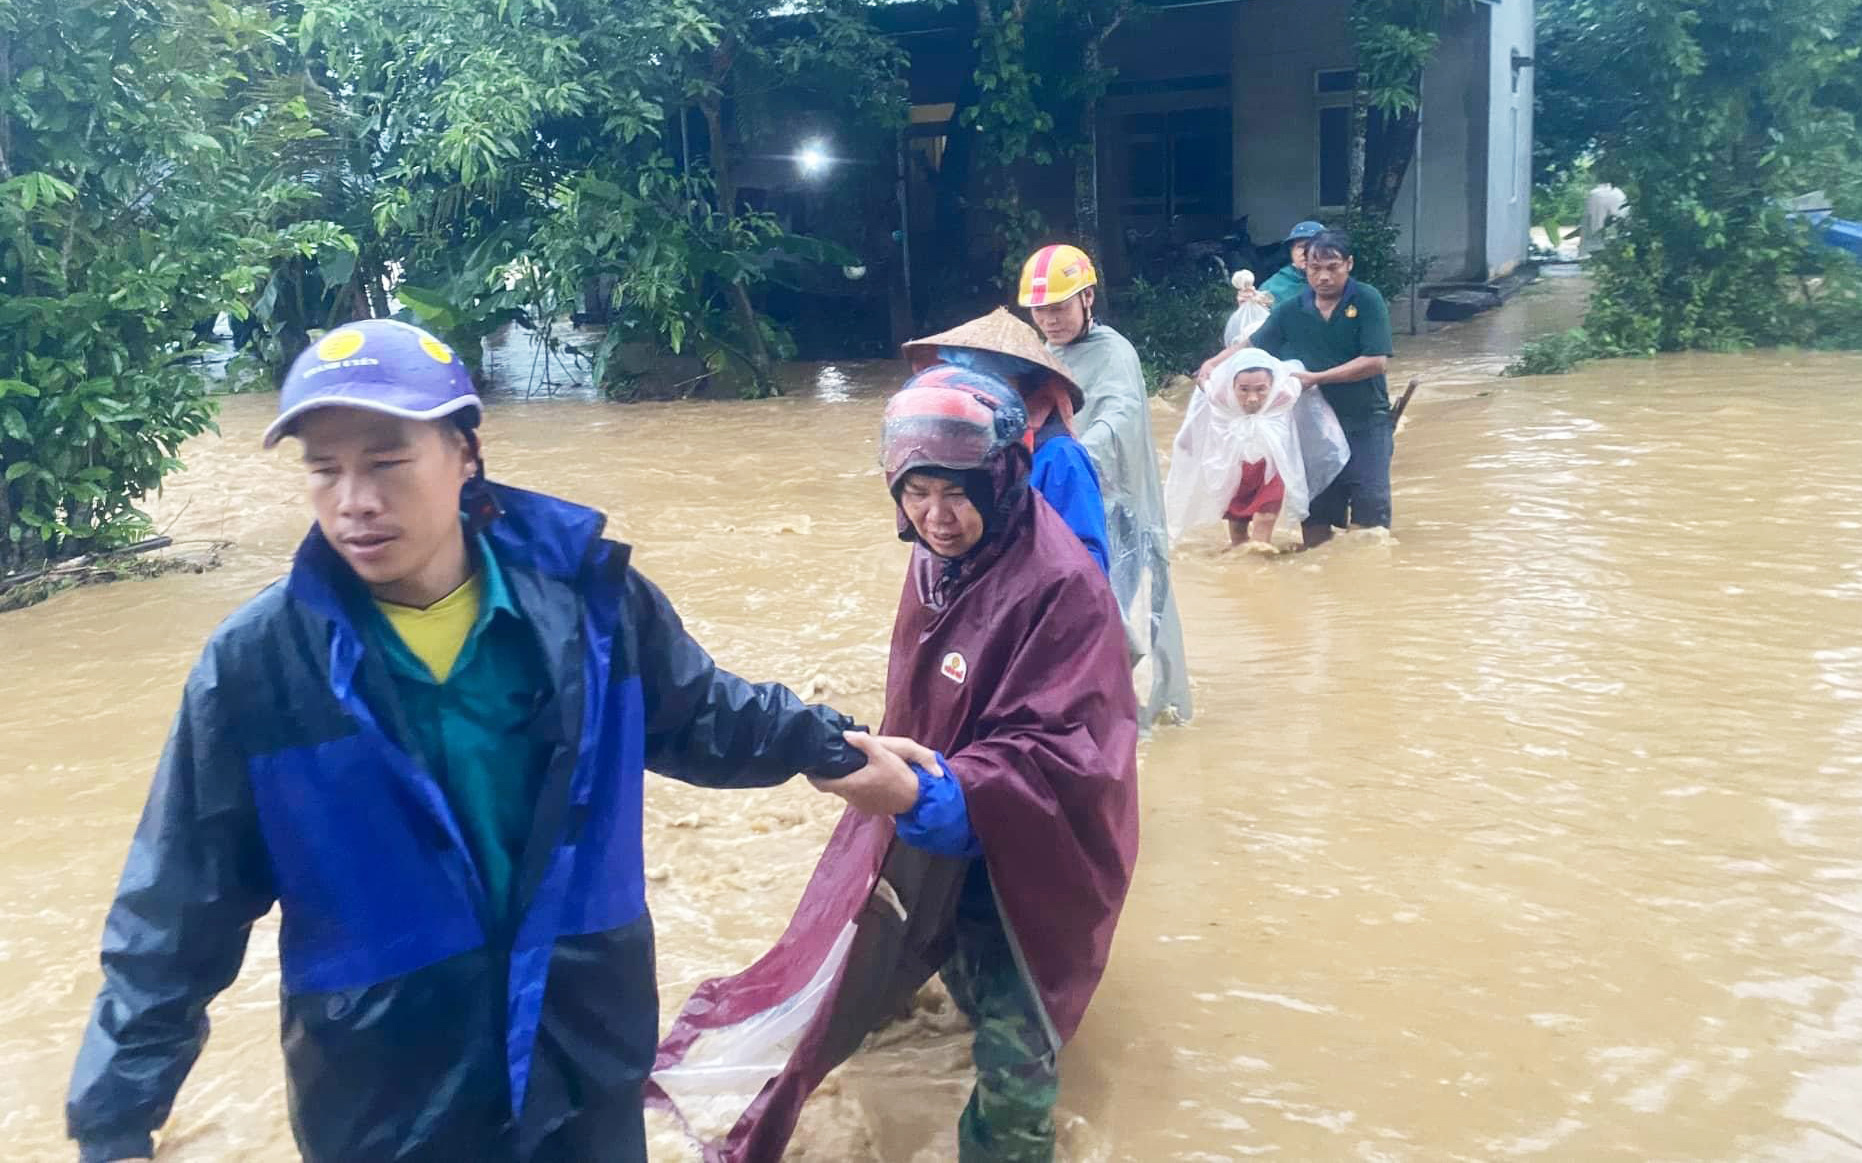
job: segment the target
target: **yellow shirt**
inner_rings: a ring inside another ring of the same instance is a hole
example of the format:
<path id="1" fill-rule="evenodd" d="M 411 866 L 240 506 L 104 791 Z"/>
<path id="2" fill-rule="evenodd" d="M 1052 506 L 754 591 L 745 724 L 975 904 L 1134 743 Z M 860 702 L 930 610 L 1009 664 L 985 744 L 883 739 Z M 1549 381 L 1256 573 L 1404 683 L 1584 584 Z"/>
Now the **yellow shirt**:
<path id="1" fill-rule="evenodd" d="M 442 683 L 446 681 L 479 615 L 484 589 L 480 573 L 475 573 L 464 584 L 434 604 L 423 609 L 377 600 L 377 606 L 408 650 L 426 666 L 436 681 Z"/>

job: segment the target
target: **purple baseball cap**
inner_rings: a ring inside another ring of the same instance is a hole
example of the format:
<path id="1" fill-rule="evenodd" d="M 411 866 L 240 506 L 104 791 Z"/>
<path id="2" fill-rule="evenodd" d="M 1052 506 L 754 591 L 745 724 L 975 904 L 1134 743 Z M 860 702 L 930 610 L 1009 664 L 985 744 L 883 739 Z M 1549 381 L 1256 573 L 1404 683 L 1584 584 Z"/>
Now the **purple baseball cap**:
<path id="1" fill-rule="evenodd" d="M 324 407 L 352 407 L 417 421 L 433 421 L 471 410 L 466 422 L 474 424 L 483 407 L 467 369 L 455 351 L 423 329 L 394 320 L 363 320 L 333 330 L 298 356 L 288 373 L 281 392 L 279 415 L 264 433 L 263 446 L 269 449 L 290 433 L 298 419 L 307 412 Z"/>

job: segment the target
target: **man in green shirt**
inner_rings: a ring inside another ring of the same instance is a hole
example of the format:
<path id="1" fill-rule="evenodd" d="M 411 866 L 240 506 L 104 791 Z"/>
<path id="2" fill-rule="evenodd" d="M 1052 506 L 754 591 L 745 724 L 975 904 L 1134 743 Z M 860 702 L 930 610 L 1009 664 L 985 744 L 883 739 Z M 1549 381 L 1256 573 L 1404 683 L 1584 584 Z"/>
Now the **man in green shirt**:
<path id="1" fill-rule="evenodd" d="M 1281 359 L 1300 361 L 1308 369 L 1296 374 L 1306 388 L 1319 387 L 1338 418 L 1350 448 L 1350 460 L 1334 482 L 1313 499 L 1303 533 L 1308 548 L 1326 541 L 1336 527 L 1389 527 L 1391 519 L 1390 465 L 1394 432 L 1385 375 L 1393 344 L 1388 308 L 1379 291 L 1350 277 L 1355 264 L 1351 237 L 1343 231 L 1324 231 L 1310 238 L 1307 257 L 1308 292 L 1277 307 L 1256 332 L 1205 363 L 1198 373 L 1198 382 L 1206 380 L 1215 367 L 1246 346 L 1255 346 Z"/>
<path id="2" fill-rule="evenodd" d="M 422 759 L 456 813 L 464 839 L 478 865 L 494 922 L 508 924 L 518 864 L 530 835 L 534 808 L 554 743 L 532 727 L 553 690 L 546 659 L 528 620 L 513 598 L 495 554 L 481 533 L 467 539 L 474 575 L 445 598 L 424 608 L 373 598 L 374 610 L 356 611 L 366 644 L 381 651 L 413 752 Z"/>

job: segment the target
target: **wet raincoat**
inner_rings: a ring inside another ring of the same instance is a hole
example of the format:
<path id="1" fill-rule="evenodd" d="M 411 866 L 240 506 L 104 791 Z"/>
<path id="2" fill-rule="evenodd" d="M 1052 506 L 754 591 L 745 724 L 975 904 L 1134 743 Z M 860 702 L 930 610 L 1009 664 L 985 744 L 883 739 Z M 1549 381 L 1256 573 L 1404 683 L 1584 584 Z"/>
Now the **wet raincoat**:
<path id="1" fill-rule="evenodd" d="M 1277 306 L 1298 297 L 1309 288 L 1305 272 L 1289 262 L 1262 284 L 1260 290 L 1272 297 L 1273 305 Z"/>
<path id="2" fill-rule="evenodd" d="M 1036 433 L 1032 472 L 1029 483 L 1056 511 L 1080 539 L 1102 572 L 1109 570 L 1109 552 L 1106 542 L 1106 520 L 1103 500 L 1095 468 L 1084 448 L 1057 416 L 1050 416 L 1049 423 Z"/>
<path id="3" fill-rule="evenodd" d="M 1136 711 L 1125 646 L 1108 584 L 1068 527 L 1040 497 L 1023 489 L 1015 499 L 1002 536 L 957 569 L 918 546 L 903 591 L 889 658 L 884 732 L 908 734 L 940 752 L 962 791 L 971 827 L 980 839 L 997 908 L 1055 1049 L 1073 1035 L 1104 969 L 1137 852 Z M 973 862 L 924 852 L 897 840 L 893 821 L 849 811 L 841 820 L 782 939 L 762 960 L 735 977 L 702 983 L 668 1034 L 654 1079 L 668 1102 L 705 1143 L 710 1163 L 759 1163 L 780 1158 L 807 1094 L 879 1024 L 896 1013 L 949 955 L 960 887 Z"/>
<path id="4" fill-rule="evenodd" d="M 1121 334 L 1102 323 L 1093 323 L 1082 337 L 1065 346 L 1049 348 L 1065 362 L 1085 392 L 1085 406 L 1076 415 L 1076 431 L 1098 471 L 1105 506 L 1113 590 L 1122 612 L 1133 659 L 1152 658 L 1152 688 L 1140 714 L 1146 724 L 1167 713 L 1188 721 L 1192 709 L 1181 623 L 1171 590 L 1163 494 L 1142 371 L 1135 350 Z"/>
<path id="5" fill-rule="evenodd" d="M 105 927 L 102 988 L 74 1070 L 67 1121 L 86 1161 L 144 1155 L 207 1036 L 206 1003 L 236 977 L 253 922 L 279 903 L 282 1020 L 291 1122 L 302 1157 L 317 1163 L 644 1159 L 640 1092 L 658 1040 L 652 928 L 645 905 L 641 847 L 642 778 L 647 766 L 699 785 L 773 786 L 796 772 L 842 776 L 865 762 L 840 736 L 850 722 L 773 684 L 752 685 L 716 667 L 653 584 L 630 567 L 628 547 L 601 538 L 602 515 L 546 496 L 491 486 L 505 512 L 485 534 L 549 664 L 552 698 L 537 708 L 531 730 L 553 746 L 509 922 L 496 926 L 467 844 L 439 786 L 407 749 L 389 674 L 350 616 L 360 585 L 316 530 L 301 546 L 289 578 L 248 602 L 217 630 L 191 676 Z"/>

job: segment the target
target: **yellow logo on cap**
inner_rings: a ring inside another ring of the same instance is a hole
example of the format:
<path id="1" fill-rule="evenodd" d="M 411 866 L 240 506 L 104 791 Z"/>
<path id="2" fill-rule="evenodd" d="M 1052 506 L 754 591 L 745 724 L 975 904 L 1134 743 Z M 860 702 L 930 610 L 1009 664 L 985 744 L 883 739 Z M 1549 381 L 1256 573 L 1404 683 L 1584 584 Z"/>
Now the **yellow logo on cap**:
<path id="1" fill-rule="evenodd" d="M 317 355 L 321 360 L 331 361 L 349 358 L 363 347 L 366 338 L 360 331 L 345 329 L 333 332 L 320 341 L 316 348 Z"/>
<path id="2" fill-rule="evenodd" d="M 419 343 L 422 349 L 432 358 L 436 361 L 443 364 L 450 364 L 453 360 L 453 354 L 449 348 L 430 335 L 422 334 L 419 338 Z"/>

